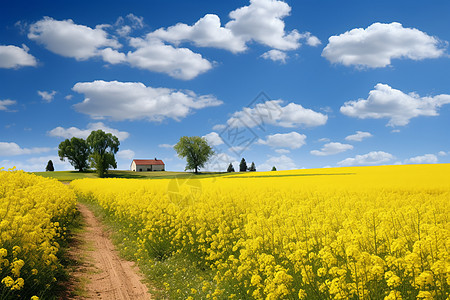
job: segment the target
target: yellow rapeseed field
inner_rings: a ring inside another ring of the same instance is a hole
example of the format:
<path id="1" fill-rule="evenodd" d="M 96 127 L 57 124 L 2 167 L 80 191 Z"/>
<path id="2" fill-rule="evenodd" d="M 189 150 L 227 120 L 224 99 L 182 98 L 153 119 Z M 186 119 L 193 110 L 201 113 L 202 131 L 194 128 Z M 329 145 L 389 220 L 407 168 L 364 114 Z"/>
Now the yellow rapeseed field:
<path id="1" fill-rule="evenodd" d="M 58 274 L 61 270 L 60 262 L 57 256 L 60 248 L 58 242 L 64 237 L 66 223 L 75 210 L 76 198 L 74 192 L 67 187 L 55 180 L 28 174 L 22 171 L 5 171 L 0 168 L 0 299 L 29 299 L 36 300 L 42 295 L 44 299 L 50 298 L 50 294 L 56 283 Z"/>
<path id="2" fill-rule="evenodd" d="M 119 222 L 130 228 L 139 245 L 134 251 L 138 260 L 149 256 L 156 260 L 164 260 L 175 254 L 181 254 L 196 262 L 196 268 L 212 269 L 214 279 L 206 279 L 200 289 L 190 288 L 191 299 L 392 299 L 448 299 L 450 283 L 450 164 L 317 169 L 274 172 L 258 172 L 236 173 L 223 177 L 207 178 L 138 180 L 116 179 L 81 179 L 71 183 L 78 195 L 96 202 Z"/>

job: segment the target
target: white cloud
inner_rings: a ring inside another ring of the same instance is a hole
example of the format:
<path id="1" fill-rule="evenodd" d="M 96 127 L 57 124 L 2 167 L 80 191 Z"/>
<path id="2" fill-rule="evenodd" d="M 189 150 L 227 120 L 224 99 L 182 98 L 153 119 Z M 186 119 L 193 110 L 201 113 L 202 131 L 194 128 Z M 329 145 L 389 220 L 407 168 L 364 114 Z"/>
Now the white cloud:
<path id="1" fill-rule="evenodd" d="M 15 105 L 16 103 L 16 101 L 14 100 L 6 99 L 4 100 L 0 100 L 0 111 L 8 111 L 8 106 Z"/>
<path id="2" fill-rule="evenodd" d="M 344 144 L 337 142 L 326 143 L 319 152 L 319 150 L 313 150 L 309 152 L 313 155 L 320 156 L 325 156 L 337 154 L 345 151 L 353 149 L 353 146 L 348 144 Z"/>
<path id="3" fill-rule="evenodd" d="M 106 49 L 99 50 L 99 53 L 102 57 L 104 61 L 109 63 L 112 64 L 116 64 L 125 62 L 127 57 L 126 56 L 124 53 L 119 52 L 116 50 L 110 48 L 106 48 Z"/>
<path id="4" fill-rule="evenodd" d="M 340 109 L 341 113 L 351 117 L 356 117 L 362 119 L 371 118 L 375 119 L 384 118 L 389 118 L 388 126 L 402 126 L 407 125 L 412 118 L 420 116 L 438 116 L 438 110 L 442 105 L 450 103 L 450 95 L 443 94 L 432 97 L 421 97 L 415 93 L 406 94 L 399 90 L 393 89 L 388 85 L 380 83 L 376 85 L 374 90 L 370 91 L 368 99 L 360 99 L 353 101 L 346 102 Z"/>
<path id="5" fill-rule="evenodd" d="M 290 153 L 290 150 L 284 149 L 275 149 L 275 152 L 281 154 L 286 154 Z"/>
<path id="6" fill-rule="evenodd" d="M 185 24 L 179 23 L 166 29 L 162 28 L 148 34 L 146 38 L 156 38 L 177 45 L 183 42 L 192 42 L 199 47 L 211 47 L 223 49 L 236 53 L 245 51 L 247 48 L 247 44 L 253 41 L 279 50 L 293 50 L 299 48 L 301 44 L 298 40 L 305 39 L 308 45 L 315 46 L 320 43 L 317 37 L 313 36 L 308 32 L 300 34 L 296 29 L 286 33 L 283 19 L 290 14 L 291 9 L 289 5 L 283 1 L 271 0 L 251 0 L 250 5 L 241 7 L 229 13 L 231 20 L 222 27 L 220 17 L 214 14 L 208 14 L 201 18 L 192 26 Z"/>
<path id="7" fill-rule="evenodd" d="M 225 144 L 224 143 L 221 137 L 216 132 L 213 132 L 209 133 L 202 137 L 206 138 L 206 139 L 211 146 L 217 146 L 223 144 Z"/>
<path id="8" fill-rule="evenodd" d="M 107 32 L 103 30 L 106 25 L 98 25 L 95 29 L 82 25 L 77 25 L 70 19 L 61 21 L 55 20 L 49 17 L 44 17 L 43 19 L 31 25 L 28 37 L 29 38 L 42 44 L 49 50 L 54 53 L 67 57 L 71 57 L 80 60 L 84 60 L 101 55 L 101 50 L 110 47 L 117 49 L 122 46 L 114 39 L 109 38 Z"/>
<path id="9" fill-rule="evenodd" d="M 192 52 L 189 48 L 175 48 L 171 45 L 167 45 L 156 39 L 144 40 L 140 38 L 131 38 L 130 43 L 136 50 L 127 54 L 127 60 L 132 66 L 156 72 L 166 73 L 172 77 L 185 80 L 193 79 L 200 74 L 205 72 L 212 68 L 212 64 L 207 60 L 203 58 L 200 54 Z"/>
<path id="10" fill-rule="evenodd" d="M 135 154 L 135 152 L 129 149 L 124 149 L 126 150 L 121 150 L 117 152 L 116 156 L 120 159 L 126 160 L 130 160 L 134 158 Z"/>
<path id="11" fill-rule="evenodd" d="M 388 24 L 378 23 L 371 24 L 367 29 L 359 28 L 353 29 L 338 36 L 331 36 L 328 43 L 321 55 L 333 63 L 340 63 L 347 66 L 352 65 L 375 68 L 387 66 L 391 64 L 391 59 L 402 58 L 408 58 L 414 60 L 421 60 L 427 58 L 436 58 L 445 55 L 445 49 L 442 42 L 438 38 L 430 36 L 420 30 L 413 28 L 405 28 L 399 23 L 393 23 Z"/>
<path id="12" fill-rule="evenodd" d="M 176 145 L 166 144 L 159 144 L 158 147 L 163 148 L 172 148 Z"/>
<path id="13" fill-rule="evenodd" d="M 235 112 L 227 122 L 230 127 L 251 127 L 261 126 L 267 123 L 268 124 L 284 127 L 289 127 L 306 126 L 311 127 L 323 125 L 326 123 L 328 117 L 325 115 L 314 111 L 310 109 L 303 108 L 301 105 L 294 103 L 290 103 L 285 106 L 280 105 L 284 102 L 281 100 L 270 100 L 263 103 L 259 103 L 253 108 L 246 107 L 241 111 Z"/>
<path id="14" fill-rule="evenodd" d="M 439 151 L 438 155 L 440 156 L 444 156 L 448 155 L 448 153 L 444 151 Z"/>
<path id="15" fill-rule="evenodd" d="M 181 23 L 179 23 L 166 29 L 162 28 L 148 34 L 146 38 L 156 38 L 178 45 L 182 42 L 187 41 L 192 41 L 196 46 L 203 47 L 211 47 L 225 49 L 234 52 L 241 52 L 246 50 L 246 41 L 242 38 L 235 36 L 229 28 L 222 27 L 220 19 L 216 14 L 208 14 L 198 20 L 195 24 L 191 26 Z"/>
<path id="16" fill-rule="evenodd" d="M 297 149 L 301 147 L 306 144 L 306 135 L 297 133 L 298 132 L 289 132 L 291 133 L 281 134 L 276 134 L 267 136 L 265 140 L 260 139 L 258 140 L 258 144 L 268 145 L 269 146 L 275 148 L 286 148 Z"/>
<path id="17" fill-rule="evenodd" d="M 438 161 L 438 159 L 436 155 L 432 154 L 425 154 L 425 155 L 413 157 L 405 160 L 405 164 L 426 164 L 437 163 Z"/>
<path id="18" fill-rule="evenodd" d="M 310 31 L 302 34 L 301 33 L 301 37 L 304 39 L 306 39 L 306 43 L 310 46 L 315 47 L 321 44 L 321 41 L 315 36 L 311 35 Z"/>
<path id="19" fill-rule="evenodd" d="M 394 157 L 392 154 L 381 151 L 372 151 L 372 152 L 362 155 L 357 155 L 353 158 L 348 158 L 337 163 L 338 165 L 343 166 L 367 165 L 376 165 L 384 163 L 392 160 Z"/>
<path id="20" fill-rule="evenodd" d="M 48 152 L 54 150 L 54 148 L 42 147 L 26 148 L 22 148 L 17 144 L 13 142 L 0 142 L 0 156 L 9 156 L 24 155 L 42 153 Z"/>
<path id="21" fill-rule="evenodd" d="M 66 95 L 64 98 L 67 100 L 71 100 L 73 97 L 73 95 L 69 94 L 70 95 Z"/>
<path id="22" fill-rule="evenodd" d="M 28 53 L 29 49 L 24 45 L 22 46 L 23 48 L 11 45 L 6 46 L 0 45 L 0 68 L 8 68 L 6 69 L 14 68 L 18 68 L 26 66 L 36 66 L 37 64 L 35 57 Z"/>
<path id="23" fill-rule="evenodd" d="M 212 95 L 197 96 L 193 91 L 183 91 L 164 88 L 158 88 L 148 87 L 139 82 L 122 82 L 114 81 L 108 82 L 100 80 L 92 82 L 78 82 L 73 88 L 74 91 L 85 95 L 84 101 L 74 105 L 76 110 L 89 115 L 93 118 L 99 119 L 108 117 L 114 120 L 135 120 L 144 119 L 159 122 L 167 118 L 171 118 L 175 120 L 179 120 L 185 117 L 195 109 L 201 109 L 207 107 L 220 105 L 224 103 Z"/>
<path id="24" fill-rule="evenodd" d="M 52 101 L 57 92 L 53 90 L 54 91 L 49 92 L 45 91 L 37 91 L 38 95 L 41 96 L 44 101 L 48 102 L 48 103 Z"/>
<path id="25" fill-rule="evenodd" d="M 214 125 L 212 128 L 213 130 L 218 131 L 222 130 L 226 128 L 226 125 L 222 124 L 216 124 L 218 125 Z"/>
<path id="26" fill-rule="evenodd" d="M 101 122 L 95 123 L 89 123 L 86 129 L 80 129 L 76 127 L 65 128 L 61 127 L 57 127 L 53 129 L 48 132 L 49 135 L 55 137 L 59 137 L 67 139 L 74 137 L 86 139 L 92 131 L 100 130 L 100 129 L 107 133 L 110 133 L 117 137 L 121 141 L 122 141 L 129 137 L 129 133 L 124 131 L 120 131 L 116 129 L 111 128 L 107 126 Z"/>
<path id="27" fill-rule="evenodd" d="M 285 155 L 282 155 L 278 157 L 272 156 L 262 164 L 258 165 L 256 167 L 258 171 L 270 171 L 274 165 L 278 171 L 283 170 L 287 170 L 298 169 L 298 168 L 293 160 Z"/>
<path id="28" fill-rule="evenodd" d="M 273 49 L 262 54 L 261 57 L 265 59 L 269 59 L 273 61 L 278 61 L 281 63 L 286 63 L 287 56 L 285 52 L 279 50 Z"/>
<path id="29" fill-rule="evenodd" d="M 345 136 L 345 140 L 350 141 L 357 141 L 359 142 L 366 138 L 368 138 L 374 136 L 370 133 L 369 132 L 357 131 L 356 134 L 350 135 L 346 137 Z"/>

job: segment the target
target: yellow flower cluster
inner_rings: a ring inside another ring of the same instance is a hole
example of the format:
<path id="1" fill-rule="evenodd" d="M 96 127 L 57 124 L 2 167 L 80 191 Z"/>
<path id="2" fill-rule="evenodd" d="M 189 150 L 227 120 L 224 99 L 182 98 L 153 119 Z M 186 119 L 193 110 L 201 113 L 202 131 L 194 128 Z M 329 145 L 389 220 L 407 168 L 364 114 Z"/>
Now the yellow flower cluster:
<path id="1" fill-rule="evenodd" d="M 58 241 L 62 241 L 65 231 L 64 225 L 73 214 L 76 202 L 76 197 L 73 191 L 55 180 L 43 178 L 20 171 L 6 171 L 0 170 L 0 299 L 31 299 L 39 299 L 37 295 L 44 295 L 50 291 L 56 274 L 60 269 L 60 264 L 57 255 L 60 248 Z"/>
<path id="2" fill-rule="evenodd" d="M 140 259 L 144 258 L 143 252 L 159 259 L 165 259 L 178 252 L 197 262 L 197 266 L 211 269 L 215 272 L 214 282 L 205 282 L 201 291 L 209 299 L 235 298 L 245 299 L 448 299 L 450 288 L 450 164 L 428 165 L 366 167 L 255 173 L 243 173 L 211 178 L 137 180 L 115 179 L 86 179 L 74 181 L 72 185 L 79 196 L 96 201 L 111 216 L 128 227 L 139 243 L 135 255 Z"/>

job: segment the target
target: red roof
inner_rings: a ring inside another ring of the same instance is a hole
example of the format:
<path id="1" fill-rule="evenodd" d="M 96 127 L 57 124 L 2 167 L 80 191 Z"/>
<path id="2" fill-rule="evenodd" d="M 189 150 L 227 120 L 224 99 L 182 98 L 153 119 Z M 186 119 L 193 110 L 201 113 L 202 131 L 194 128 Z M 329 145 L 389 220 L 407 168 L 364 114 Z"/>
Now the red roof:
<path id="1" fill-rule="evenodd" d="M 154 160 L 137 159 L 132 160 L 134 161 L 136 165 L 164 165 L 164 162 L 161 160 Z"/>

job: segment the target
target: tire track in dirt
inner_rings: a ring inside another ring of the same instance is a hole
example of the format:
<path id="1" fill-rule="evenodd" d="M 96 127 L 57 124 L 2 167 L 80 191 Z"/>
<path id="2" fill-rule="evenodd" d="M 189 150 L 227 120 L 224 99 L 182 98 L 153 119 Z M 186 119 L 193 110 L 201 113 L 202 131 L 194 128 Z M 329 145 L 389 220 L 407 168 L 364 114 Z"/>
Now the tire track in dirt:
<path id="1" fill-rule="evenodd" d="M 84 205 L 79 203 L 78 208 L 84 220 L 85 224 L 84 231 L 80 233 L 78 237 L 80 241 L 84 245 L 73 250 L 71 254 L 76 257 L 83 257 L 84 264 L 76 269 L 72 275 L 76 278 L 78 282 L 85 282 L 82 287 L 83 291 L 83 297 L 79 296 L 71 299 L 92 299 L 125 300 L 144 300 L 151 299 L 147 286 L 141 282 L 142 278 L 135 267 L 133 262 L 126 261 L 120 258 L 103 226 L 90 210 Z"/>

